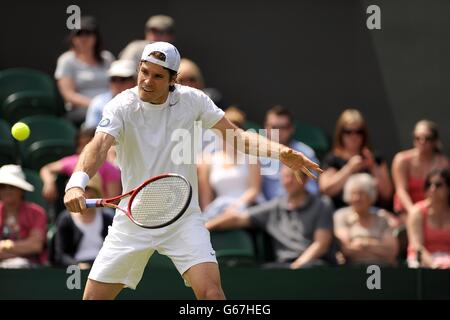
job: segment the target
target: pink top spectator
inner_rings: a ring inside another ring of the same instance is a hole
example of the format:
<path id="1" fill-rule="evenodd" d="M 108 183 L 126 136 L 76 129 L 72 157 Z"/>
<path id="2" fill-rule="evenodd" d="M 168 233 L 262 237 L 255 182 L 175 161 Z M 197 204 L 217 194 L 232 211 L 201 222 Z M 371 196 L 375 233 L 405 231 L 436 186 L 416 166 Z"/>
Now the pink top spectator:
<path id="1" fill-rule="evenodd" d="M 107 190 L 106 186 L 112 182 L 120 182 L 120 176 L 121 178 L 120 170 L 113 165 L 109 161 L 105 161 L 98 171 L 102 179 L 103 185 L 103 194 L 107 194 Z M 72 174 L 76 166 L 79 156 L 80 155 L 74 154 L 75 155 L 68 156 L 61 159 L 62 164 L 62 168 L 61 172 L 69 176 Z"/>
<path id="2" fill-rule="evenodd" d="M 15 240 L 25 239 L 29 237 L 31 230 L 36 229 L 40 230 L 42 232 L 42 236 L 46 239 L 47 231 L 47 216 L 44 209 L 38 205 L 33 203 L 27 202 L 22 202 L 19 209 L 18 218 L 18 223 L 19 227 L 18 234 L 12 231 L 7 237 L 8 239 Z M 0 230 L 2 234 L 5 226 L 5 215 L 4 204 L 0 201 Z M 37 257 L 29 257 L 31 261 L 38 263 L 45 263 L 47 259 L 47 251 L 45 250 Z"/>
<path id="3" fill-rule="evenodd" d="M 433 227 L 429 225 L 428 220 L 429 211 L 427 207 L 425 202 L 421 202 L 420 204 L 423 218 L 423 245 L 431 254 L 440 253 L 444 253 L 450 255 L 450 229 L 445 228 L 443 229 L 438 229 Z M 415 248 L 412 247 L 412 245 L 409 245 L 408 250 L 408 257 L 413 258 L 415 257 Z"/>

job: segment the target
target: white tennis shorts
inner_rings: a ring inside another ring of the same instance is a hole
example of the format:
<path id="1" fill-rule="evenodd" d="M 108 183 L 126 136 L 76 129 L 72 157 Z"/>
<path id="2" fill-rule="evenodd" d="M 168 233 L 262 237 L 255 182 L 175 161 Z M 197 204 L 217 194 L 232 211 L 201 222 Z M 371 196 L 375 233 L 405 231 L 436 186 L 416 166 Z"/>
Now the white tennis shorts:
<path id="1" fill-rule="evenodd" d="M 108 234 L 89 274 L 89 279 L 106 283 L 121 283 L 134 290 L 141 279 L 146 266 L 152 254 L 157 250 L 160 254 L 168 256 L 182 276 L 190 267 L 200 263 L 211 262 L 217 263 L 216 256 L 211 244 L 209 231 L 205 227 L 201 213 L 186 213 L 182 218 L 169 226 L 158 229 L 144 229 L 132 223 L 124 213 L 116 213 L 113 223 L 109 229 Z"/>

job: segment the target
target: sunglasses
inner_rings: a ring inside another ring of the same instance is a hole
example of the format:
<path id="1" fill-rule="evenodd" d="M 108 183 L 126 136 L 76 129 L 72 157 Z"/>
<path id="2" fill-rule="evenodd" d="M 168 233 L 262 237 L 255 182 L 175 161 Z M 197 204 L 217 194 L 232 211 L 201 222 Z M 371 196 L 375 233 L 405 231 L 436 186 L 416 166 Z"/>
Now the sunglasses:
<path id="1" fill-rule="evenodd" d="M 155 34 L 162 35 L 167 34 L 171 34 L 173 33 L 167 30 L 163 30 L 155 28 L 150 28 L 146 30 L 148 31 L 146 32 L 151 32 Z"/>
<path id="2" fill-rule="evenodd" d="M 428 142 L 433 142 L 435 140 L 434 137 L 430 136 L 414 136 L 414 141 L 419 142 L 423 142 L 421 141 Z"/>
<path id="3" fill-rule="evenodd" d="M 346 135 L 351 135 L 353 134 L 358 135 L 362 135 L 364 134 L 364 130 L 362 129 L 344 129 L 343 128 L 342 133 Z"/>
<path id="4" fill-rule="evenodd" d="M 442 182 L 426 182 L 425 187 L 427 190 L 432 186 L 433 186 L 437 189 L 438 189 L 444 186 L 444 183 Z"/>
<path id="5" fill-rule="evenodd" d="M 179 78 L 178 80 L 180 83 L 185 82 L 196 82 L 199 80 L 195 77 L 191 76 L 192 77 L 187 77 Z"/>
<path id="6" fill-rule="evenodd" d="M 79 30 L 75 32 L 75 36 L 86 36 L 93 35 L 94 33 L 93 31 L 87 30 Z"/>
<path id="7" fill-rule="evenodd" d="M 110 78 L 110 80 L 111 82 L 122 83 L 129 81 L 133 81 L 135 79 L 132 77 L 122 77 L 114 76 Z"/>
<path id="8" fill-rule="evenodd" d="M 275 124 L 277 125 L 273 125 L 272 124 L 271 129 L 275 129 L 282 130 L 291 128 L 291 124 L 283 124 L 285 125 L 279 124 L 280 125 Z"/>

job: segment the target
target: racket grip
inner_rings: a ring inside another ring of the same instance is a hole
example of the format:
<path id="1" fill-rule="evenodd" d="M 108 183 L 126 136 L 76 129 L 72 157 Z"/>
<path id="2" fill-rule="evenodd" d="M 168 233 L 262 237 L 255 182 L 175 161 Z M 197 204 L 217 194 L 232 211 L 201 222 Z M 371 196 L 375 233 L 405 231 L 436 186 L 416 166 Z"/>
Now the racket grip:
<path id="1" fill-rule="evenodd" d="M 86 206 L 87 208 L 100 207 L 101 205 L 100 206 L 101 199 L 86 199 Z"/>

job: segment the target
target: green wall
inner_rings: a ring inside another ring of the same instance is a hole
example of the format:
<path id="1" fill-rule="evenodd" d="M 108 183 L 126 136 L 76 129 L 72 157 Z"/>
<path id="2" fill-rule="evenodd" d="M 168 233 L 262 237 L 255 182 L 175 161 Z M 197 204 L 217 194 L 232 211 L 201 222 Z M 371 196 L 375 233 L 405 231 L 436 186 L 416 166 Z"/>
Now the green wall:
<path id="1" fill-rule="evenodd" d="M 228 267 L 222 266 L 221 271 L 223 287 L 228 299 L 450 299 L 450 270 L 417 270 L 401 268 L 381 268 L 381 289 L 367 290 L 366 282 L 370 274 L 366 274 L 366 268 L 348 267 L 304 269 L 299 270 L 267 269 L 252 267 Z M 64 269 L 43 268 L 31 270 L 0 270 L 0 299 L 81 299 L 83 289 L 88 273 L 84 270 L 81 275 L 82 289 L 68 290 L 66 286 L 67 279 L 70 275 L 66 273 Z M 191 289 L 186 287 L 174 267 L 154 266 L 149 266 L 136 290 L 124 289 L 118 299 L 195 299 Z"/>

